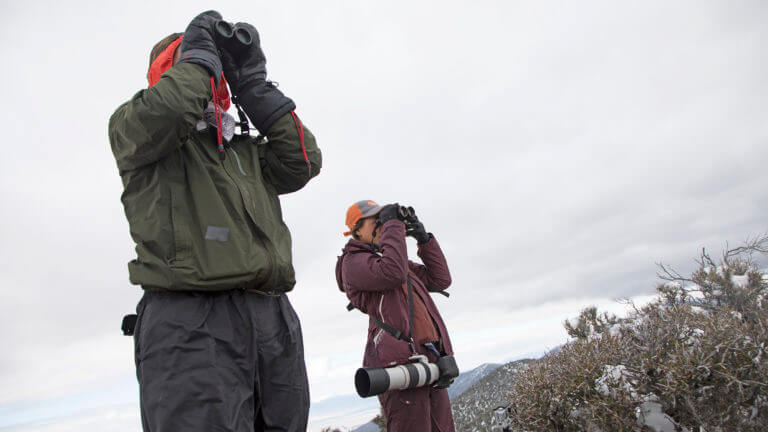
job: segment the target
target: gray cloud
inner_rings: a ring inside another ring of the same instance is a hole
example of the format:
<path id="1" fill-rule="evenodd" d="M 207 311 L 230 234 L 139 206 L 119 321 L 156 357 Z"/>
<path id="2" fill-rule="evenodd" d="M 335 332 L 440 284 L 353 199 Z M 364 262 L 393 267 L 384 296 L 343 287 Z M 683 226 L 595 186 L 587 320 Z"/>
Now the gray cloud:
<path id="1" fill-rule="evenodd" d="M 768 91 L 765 55 L 768 9 L 764 2 L 504 2 L 374 3 L 338 1 L 262 8 L 227 5 L 224 16 L 251 21 L 261 30 L 270 74 L 299 105 L 299 114 L 317 136 L 324 155 L 324 173 L 303 190 L 282 199 L 286 221 L 293 231 L 298 284 L 292 296 L 306 328 L 309 357 L 344 348 L 326 334 L 345 333 L 344 341 L 357 340 L 364 320 L 346 314 L 331 271 L 343 243 L 343 216 L 348 205 L 361 198 L 412 204 L 445 248 L 454 275 L 453 298 L 440 304 L 448 322 L 466 312 L 481 314 L 491 303 L 508 311 L 557 300 L 648 294 L 655 284 L 655 262 L 664 261 L 688 270 L 700 246 L 714 249 L 767 229 Z M 106 134 L 107 121 L 114 108 L 144 85 L 148 48 L 167 33 L 182 30 L 191 17 L 208 7 L 202 3 L 171 7 L 139 5 L 51 5 L 33 2 L 5 6 L 0 28 L 0 47 L 13 66 L 0 70 L 4 96 L 5 156 L 0 159 L 2 301 L 0 305 L 0 341 L 14 349 L 0 359 L 0 382 L 23 384 L 12 378 L 32 355 L 57 355 L 62 345 L 96 341 L 117 328 L 120 316 L 133 308 L 141 292 L 128 284 L 125 264 L 134 254 L 119 199 L 121 186 Z"/>

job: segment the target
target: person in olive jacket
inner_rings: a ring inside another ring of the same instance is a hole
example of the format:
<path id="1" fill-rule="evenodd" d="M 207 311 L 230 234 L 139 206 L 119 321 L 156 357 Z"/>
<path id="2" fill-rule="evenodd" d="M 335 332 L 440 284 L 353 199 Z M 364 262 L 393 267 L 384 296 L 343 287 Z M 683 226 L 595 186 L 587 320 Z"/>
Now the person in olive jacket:
<path id="1" fill-rule="evenodd" d="M 109 121 L 109 138 L 124 187 L 122 200 L 138 256 L 128 264 L 131 283 L 141 285 L 145 293 L 137 307 L 135 353 L 143 429 L 154 432 L 199 431 L 306 431 L 309 397 L 300 323 L 285 294 L 295 286 L 290 233 L 282 219 L 279 195 L 297 191 L 319 172 L 322 158 L 314 137 L 294 112 L 295 104 L 266 79 L 265 59 L 255 27 L 239 22 L 234 28 L 248 33 L 253 42 L 244 49 L 233 50 L 213 30 L 222 16 L 213 10 L 194 17 L 183 34 L 171 34 L 152 49 L 148 78 L 151 84 L 117 109 Z M 230 104 L 224 75 L 233 94 L 257 130 L 267 138 L 233 134 L 235 121 L 225 110 Z"/>
<path id="2" fill-rule="evenodd" d="M 352 305 L 370 316 L 363 367 L 387 367 L 410 363 L 409 357 L 415 354 L 427 355 L 429 362 L 437 362 L 436 352 L 426 346 L 430 344 L 442 355 L 453 355 L 452 345 L 444 322 L 429 293 L 447 289 L 452 282 L 446 260 L 438 243 L 432 234 L 426 232 L 421 221 L 407 227 L 397 216 L 398 205 L 392 204 L 382 207 L 372 201 L 363 200 L 352 205 L 347 211 L 346 224 L 349 229 L 344 235 L 352 235 L 336 263 L 336 276 L 339 289 L 345 292 Z M 454 432 L 454 424 L 447 390 L 426 386 L 402 390 L 391 390 L 378 396 L 386 419 L 388 432 Z M 417 240 L 418 254 L 424 265 L 408 260 L 405 236 L 412 236 Z M 375 321 L 403 333 L 404 338 L 397 338 Z M 412 290 L 413 315 L 410 313 L 408 284 Z"/>

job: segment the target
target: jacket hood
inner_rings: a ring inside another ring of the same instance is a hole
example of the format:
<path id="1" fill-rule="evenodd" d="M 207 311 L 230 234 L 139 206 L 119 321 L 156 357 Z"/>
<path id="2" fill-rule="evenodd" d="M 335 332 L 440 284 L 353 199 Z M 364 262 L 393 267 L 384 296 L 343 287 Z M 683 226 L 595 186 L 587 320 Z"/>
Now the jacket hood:
<path id="1" fill-rule="evenodd" d="M 342 269 L 342 262 L 347 254 L 364 252 L 373 253 L 374 251 L 372 245 L 351 238 L 342 250 L 342 254 L 337 259 L 336 267 L 335 269 L 337 284 L 340 291 L 344 292 L 343 286 Z"/>
<path id="2" fill-rule="evenodd" d="M 183 35 L 181 35 L 160 53 L 150 66 L 147 74 L 148 88 L 152 87 L 160 80 L 161 76 L 173 66 L 174 53 L 181 43 L 183 39 Z M 230 96 L 227 89 L 227 81 L 222 73 L 217 90 L 217 100 L 213 101 L 225 111 L 229 109 L 230 105 Z"/>

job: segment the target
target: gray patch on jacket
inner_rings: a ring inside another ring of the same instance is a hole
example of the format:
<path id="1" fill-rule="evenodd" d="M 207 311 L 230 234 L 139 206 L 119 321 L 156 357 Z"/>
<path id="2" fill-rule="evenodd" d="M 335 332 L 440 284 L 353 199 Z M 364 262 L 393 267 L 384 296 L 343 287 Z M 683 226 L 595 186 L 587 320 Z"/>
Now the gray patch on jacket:
<path id="1" fill-rule="evenodd" d="M 227 227 L 207 226 L 205 237 L 206 240 L 213 240 L 223 242 L 228 242 L 229 229 Z"/>

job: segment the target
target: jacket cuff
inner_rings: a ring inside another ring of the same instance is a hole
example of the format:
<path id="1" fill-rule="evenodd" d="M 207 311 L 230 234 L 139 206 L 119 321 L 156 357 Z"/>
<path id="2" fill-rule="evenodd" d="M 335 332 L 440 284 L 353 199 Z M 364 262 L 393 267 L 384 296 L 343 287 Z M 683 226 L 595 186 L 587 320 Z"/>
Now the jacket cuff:
<path id="1" fill-rule="evenodd" d="M 382 226 L 382 229 L 387 226 L 392 224 L 392 223 L 396 222 L 402 225 L 404 229 L 405 225 L 404 222 L 396 218 L 392 218 L 394 219 L 387 220 L 384 224 L 380 225 Z"/>
<path id="2" fill-rule="evenodd" d="M 427 237 L 426 240 L 420 241 L 419 242 L 417 238 L 417 245 L 422 246 L 420 245 L 425 245 L 431 242 L 431 241 L 434 237 L 432 233 L 427 233 Z"/>
<path id="3" fill-rule="evenodd" d="M 196 64 L 205 68 L 209 74 L 209 75 L 214 77 L 216 85 L 218 85 L 222 75 L 222 65 L 219 58 L 206 50 L 197 50 L 193 49 L 185 53 L 185 57 L 179 60 L 178 63 L 189 63 Z"/>
<path id="4" fill-rule="evenodd" d="M 295 103 L 270 82 L 260 80 L 238 97 L 251 122 L 258 130 L 262 134 L 267 135 L 270 128 L 278 119 L 296 108 Z"/>

